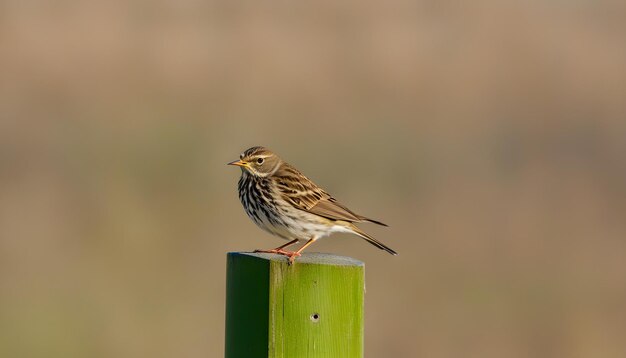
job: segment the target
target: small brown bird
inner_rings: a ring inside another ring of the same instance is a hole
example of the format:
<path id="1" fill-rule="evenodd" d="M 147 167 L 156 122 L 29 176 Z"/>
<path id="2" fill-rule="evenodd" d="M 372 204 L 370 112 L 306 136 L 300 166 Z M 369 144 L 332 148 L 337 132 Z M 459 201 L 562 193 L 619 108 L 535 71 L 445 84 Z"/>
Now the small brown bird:
<path id="1" fill-rule="evenodd" d="M 264 252 L 281 254 L 287 256 L 290 264 L 307 247 L 318 239 L 336 232 L 345 232 L 357 235 L 373 245 L 394 255 L 398 255 L 395 251 L 362 231 L 352 223 L 369 222 L 385 226 L 386 224 L 357 214 L 347 208 L 292 166 L 264 147 L 257 146 L 248 149 L 240 155 L 240 159 L 227 164 L 241 167 L 242 173 L 238 185 L 239 198 L 247 214 L 259 227 L 272 234 L 290 241 L 283 245 L 271 250 L 258 250 L 254 252 Z M 298 251 L 286 251 L 285 248 L 302 240 L 308 240 Z"/>

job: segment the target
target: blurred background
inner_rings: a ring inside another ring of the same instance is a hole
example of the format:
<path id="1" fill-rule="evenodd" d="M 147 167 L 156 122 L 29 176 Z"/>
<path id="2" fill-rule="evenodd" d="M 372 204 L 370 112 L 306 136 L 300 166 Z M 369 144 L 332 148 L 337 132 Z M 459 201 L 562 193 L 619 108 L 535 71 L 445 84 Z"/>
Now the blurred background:
<path id="1" fill-rule="evenodd" d="M 391 228 L 363 225 L 367 231 L 401 253 L 394 258 L 357 238 L 339 235 L 320 241 L 311 250 L 348 255 L 367 262 L 366 347 L 367 357 L 626 357 L 626 19 L 624 1 L 509 1 L 481 0 L 472 2 L 408 1 L 217 2 L 189 0 L 167 1 L 4 1 L 0 3 L 0 355 L 4 357 L 223 357 L 226 252 L 275 247 L 283 242 L 257 229 L 245 215 L 235 192 L 240 170 L 224 165 L 253 144 L 271 148 L 356 211 L 389 223 Z"/>

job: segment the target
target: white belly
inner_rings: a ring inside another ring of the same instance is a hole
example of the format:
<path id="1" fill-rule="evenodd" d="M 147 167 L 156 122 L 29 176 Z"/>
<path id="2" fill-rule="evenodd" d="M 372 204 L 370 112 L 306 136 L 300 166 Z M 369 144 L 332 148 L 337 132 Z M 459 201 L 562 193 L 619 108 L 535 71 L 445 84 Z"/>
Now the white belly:
<path id="1" fill-rule="evenodd" d="M 329 235 L 335 232 L 352 232 L 348 228 L 336 224 L 331 220 L 293 208 L 291 205 L 285 202 L 277 203 L 277 207 L 280 212 L 280 218 L 279 222 L 269 220 L 265 215 L 260 215 L 261 221 L 253 219 L 258 226 L 264 230 L 272 234 L 287 240 L 291 240 L 295 239 L 302 240 L 308 240 L 314 237 L 318 239 Z"/>

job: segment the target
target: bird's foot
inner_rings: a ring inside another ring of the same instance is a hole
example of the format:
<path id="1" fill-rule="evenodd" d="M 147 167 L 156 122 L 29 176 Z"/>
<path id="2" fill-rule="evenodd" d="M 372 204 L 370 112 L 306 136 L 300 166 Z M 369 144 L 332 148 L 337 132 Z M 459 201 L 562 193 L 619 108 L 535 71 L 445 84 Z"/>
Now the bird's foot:
<path id="1" fill-rule="evenodd" d="M 288 257 L 288 264 L 290 265 L 294 263 L 296 257 L 302 256 L 300 252 L 283 250 L 283 249 L 260 250 L 258 250 L 258 249 L 253 251 L 256 253 L 271 253 L 276 254 L 283 255 Z"/>
<path id="2" fill-rule="evenodd" d="M 295 252 L 283 250 L 284 249 L 278 249 L 264 250 L 260 250 L 256 249 L 258 250 L 254 250 L 254 253 L 270 253 L 284 255 L 289 257 L 293 254 L 295 253 Z"/>

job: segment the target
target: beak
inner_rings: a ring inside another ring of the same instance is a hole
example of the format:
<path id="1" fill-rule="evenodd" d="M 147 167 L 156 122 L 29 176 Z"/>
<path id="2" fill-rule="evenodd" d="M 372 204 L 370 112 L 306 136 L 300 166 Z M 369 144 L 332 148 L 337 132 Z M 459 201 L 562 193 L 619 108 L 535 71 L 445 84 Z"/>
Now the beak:
<path id="1" fill-rule="evenodd" d="M 248 165 L 248 163 L 241 160 L 238 160 L 231 162 L 226 165 L 231 165 L 243 167 L 247 167 Z"/>

